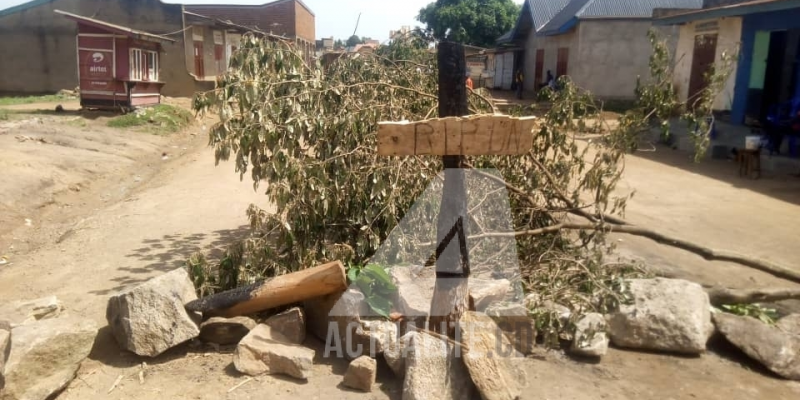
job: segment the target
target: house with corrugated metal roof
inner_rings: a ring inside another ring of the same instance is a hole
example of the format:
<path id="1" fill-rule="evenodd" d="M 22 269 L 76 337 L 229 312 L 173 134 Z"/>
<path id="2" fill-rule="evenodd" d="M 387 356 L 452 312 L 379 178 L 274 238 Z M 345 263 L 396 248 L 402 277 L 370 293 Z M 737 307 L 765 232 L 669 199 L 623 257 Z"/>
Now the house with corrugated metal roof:
<path id="1" fill-rule="evenodd" d="M 633 99 L 637 76 L 648 77 L 651 46 L 647 37 L 648 30 L 652 28 L 654 10 L 696 10 L 702 7 L 703 0 L 526 0 L 514 28 L 499 39 L 495 57 L 494 79 L 496 88 L 511 89 L 514 72 L 521 69 L 524 74 L 524 90 L 536 91 L 546 80 L 548 70 L 556 77 L 567 76 L 580 87 L 590 91 L 598 97 L 609 99 Z M 667 34 L 677 33 L 666 27 Z"/>
<path id="2" fill-rule="evenodd" d="M 703 75 L 713 63 L 720 60 L 723 52 L 738 50 L 740 57 L 724 91 L 716 100 L 714 108 L 721 111 L 730 111 L 729 122 L 739 126 L 748 122 L 762 124 L 767 121 L 771 111 L 780 111 L 781 105 L 787 105 L 788 119 L 800 109 L 800 0 L 705 0 L 703 9 L 666 16 L 655 20 L 655 24 L 679 26 L 677 52 L 681 57 L 675 68 L 675 85 L 682 100 L 691 100 L 705 85 Z M 797 142 L 789 152 L 800 153 Z"/>
<path id="3" fill-rule="evenodd" d="M 301 0 L 278 0 L 255 6 L 225 4 L 221 5 L 187 6 L 163 3 L 159 0 L 32 0 L 0 11 L 0 54 L 7 55 L 0 64 L 0 93 L 54 93 L 62 89 L 72 89 L 79 85 L 78 72 L 80 65 L 77 59 L 78 24 L 54 12 L 57 9 L 100 23 L 111 24 L 168 37 L 175 42 L 164 43 L 158 65 L 160 72 L 155 74 L 164 85 L 161 93 L 172 96 L 191 96 L 198 90 L 212 89 L 217 77 L 227 70 L 232 53 L 239 47 L 242 34 L 249 32 L 293 42 L 300 49 L 304 51 L 308 61 L 312 61 L 315 15 Z M 139 53 L 128 55 L 130 71 L 114 71 L 114 78 L 147 76 L 135 68 L 145 68 L 138 61 Z"/>

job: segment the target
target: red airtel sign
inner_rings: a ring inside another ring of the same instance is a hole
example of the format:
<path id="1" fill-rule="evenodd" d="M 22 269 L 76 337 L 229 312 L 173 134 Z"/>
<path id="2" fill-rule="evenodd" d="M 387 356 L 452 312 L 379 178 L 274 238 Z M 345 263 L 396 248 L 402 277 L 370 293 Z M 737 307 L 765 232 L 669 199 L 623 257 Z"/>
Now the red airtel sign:
<path id="1" fill-rule="evenodd" d="M 114 55 L 112 50 L 97 50 L 99 49 L 89 50 L 81 49 L 79 51 L 81 86 L 81 90 L 96 91 L 113 91 L 114 67 Z"/>

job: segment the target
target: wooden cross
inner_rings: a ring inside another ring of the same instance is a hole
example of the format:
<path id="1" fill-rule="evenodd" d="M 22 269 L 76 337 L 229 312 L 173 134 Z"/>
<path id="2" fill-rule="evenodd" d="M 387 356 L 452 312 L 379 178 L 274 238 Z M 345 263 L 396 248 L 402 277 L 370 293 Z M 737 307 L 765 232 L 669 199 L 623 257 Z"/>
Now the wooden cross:
<path id="1" fill-rule="evenodd" d="M 454 338 L 456 325 L 462 314 L 468 310 L 468 278 L 470 274 L 469 254 L 466 240 L 469 231 L 464 166 L 466 155 L 518 155 L 527 153 L 532 148 L 533 138 L 534 118 L 515 118 L 499 115 L 468 116 L 467 90 L 465 82 L 466 68 L 464 49 L 462 45 L 443 41 L 438 48 L 439 78 L 439 114 L 441 118 L 414 122 L 380 122 L 378 132 L 378 153 L 382 156 L 442 155 L 445 172 L 443 195 L 437 222 L 436 273 L 436 284 L 428 323 L 431 330 Z M 454 240 L 458 240 L 458 246 L 447 246 Z"/>

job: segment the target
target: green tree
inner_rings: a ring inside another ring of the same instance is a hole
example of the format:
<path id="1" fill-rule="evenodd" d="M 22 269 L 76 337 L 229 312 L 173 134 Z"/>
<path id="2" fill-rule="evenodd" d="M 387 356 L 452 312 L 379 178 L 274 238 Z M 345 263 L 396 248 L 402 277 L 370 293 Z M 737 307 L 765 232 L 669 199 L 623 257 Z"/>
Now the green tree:
<path id="1" fill-rule="evenodd" d="M 520 12 L 520 6 L 515 4 L 513 0 L 438 0 L 421 9 L 416 19 L 425 24 L 427 29 L 433 37 L 439 40 L 447 39 L 467 44 L 484 47 L 492 47 L 495 43 L 496 39 L 512 28 Z"/>
<path id="2" fill-rule="evenodd" d="M 357 44 L 361 44 L 364 42 L 363 41 L 360 37 L 356 35 L 352 35 L 351 37 L 347 39 L 346 44 L 347 48 L 348 47 L 356 46 Z"/>

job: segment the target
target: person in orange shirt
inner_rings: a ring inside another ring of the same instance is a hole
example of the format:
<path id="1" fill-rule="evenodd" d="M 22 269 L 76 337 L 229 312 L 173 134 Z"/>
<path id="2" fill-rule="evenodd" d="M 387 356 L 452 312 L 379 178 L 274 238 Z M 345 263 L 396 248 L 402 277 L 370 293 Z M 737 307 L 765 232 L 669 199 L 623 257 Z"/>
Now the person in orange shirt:
<path id="1" fill-rule="evenodd" d="M 469 89 L 473 90 L 474 89 L 473 84 L 473 82 L 470 76 L 468 74 L 466 77 L 466 85 Z"/>

